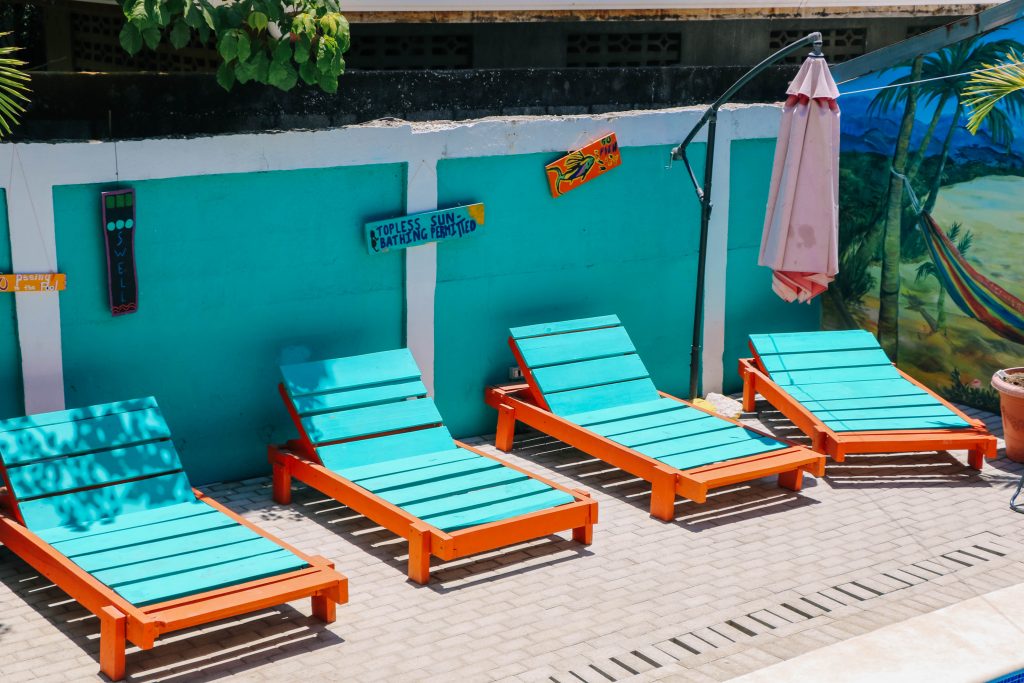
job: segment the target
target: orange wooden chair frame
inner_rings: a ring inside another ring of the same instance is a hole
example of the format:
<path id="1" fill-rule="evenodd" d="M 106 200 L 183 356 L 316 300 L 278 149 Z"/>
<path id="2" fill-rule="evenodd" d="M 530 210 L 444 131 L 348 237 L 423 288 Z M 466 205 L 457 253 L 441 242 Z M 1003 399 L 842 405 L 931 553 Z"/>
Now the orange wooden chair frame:
<path id="1" fill-rule="evenodd" d="M 141 607 L 133 605 L 70 560 L 24 526 L 12 496 L 0 489 L 0 512 L 0 542 L 100 619 L 100 669 L 112 680 L 122 680 L 126 672 L 126 646 L 129 641 L 144 650 L 153 648 L 158 637 L 164 634 L 278 605 L 305 597 L 311 597 L 313 615 L 328 624 L 336 619 L 336 605 L 348 601 L 348 579 L 333 569 L 333 562 L 318 556 L 309 556 L 261 529 L 199 491 L 192 489 L 197 498 L 241 524 L 295 554 L 311 566 L 302 569 Z"/>
<path id="2" fill-rule="evenodd" d="M 538 538 L 572 528 L 573 541 L 588 544 L 592 543 L 593 525 L 598 522 L 597 504 L 586 492 L 567 488 L 508 462 L 490 455 L 456 440 L 457 446 L 500 463 L 572 496 L 575 502 L 450 532 L 442 531 L 322 465 L 283 384 L 278 388 L 301 437 L 282 446 L 272 445 L 268 447 L 268 456 L 273 468 L 273 498 L 279 504 L 289 504 L 291 500 L 291 478 L 298 479 L 370 519 L 409 542 L 408 577 L 417 584 L 428 584 L 430 576 L 430 559 L 432 554 L 444 562 Z M 362 440 L 383 435 L 375 434 L 337 442 Z"/>
<path id="3" fill-rule="evenodd" d="M 755 395 L 759 394 L 812 440 L 812 450 L 828 455 L 837 463 L 843 462 L 848 454 L 868 454 L 967 449 L 970 468 L 981 470 L 985 459 L 993 459 L 997 456 L 998 440 L 988 432 L 983 422 L 968 416 L 927 387 L 897 368 L 898 372 L 907 380 L 928 393 L 972 427 L 961 429 L 929 429 L 837 432 L 831 429 L 820 419 L 771 379 L 751 346 L 754 357 L 739 360 L 739 372 L 743 381 L 743 411 L 751 412 L 755 411 Z"/>
<path id="4" fill-rule="evenodd" d="M 779 474 L 779 486 L 796 491 L 801 490 L 804 471 L 818 477 L 824 474 L 824 457 L 805 448 L 791 444 L 787 448 L 684 470 L 674 468 L 630 448 L 614 442 L 551 412 L 535 384 L 514 340 L 510 338 L 508 342 L 528 383 L 486 388 L 484 401 L 498 411 L 495 446 L 506 453 L 512 449 L 516 421 L 526 424 L 652 484 L 650 515 L 667 522 L 674 519 L 674 506 L 676 494 L 701 504 L 705 502 L 709 490 L 767 476 Z M 745 425 L 660 391 L 662 396 L 748 429 Z"/>

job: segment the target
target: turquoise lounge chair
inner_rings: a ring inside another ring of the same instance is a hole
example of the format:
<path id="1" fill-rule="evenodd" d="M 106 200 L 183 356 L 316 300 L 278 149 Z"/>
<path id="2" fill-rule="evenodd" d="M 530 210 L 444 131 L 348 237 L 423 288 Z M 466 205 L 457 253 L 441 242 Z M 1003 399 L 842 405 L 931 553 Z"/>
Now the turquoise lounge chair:
<path id="1" fill-rule="evenodd" d="M 574 540 L 590 544 L 597 515 L 596 503 L 584 493 L 568 489 L 452 439 L 426 389 L 411 353 L 405 349 L 351 357 L 283 366 L 280 391 L 301 438 L 282 446 L 270 446 L 269 455 L 274 468 L 274 499 L 288 504 L 293 476 L 409 540 L 409 578 L 420 584 L 428 583 L 430 554 L 449 560 L 573 528 Z"/>
<path id="2" fill-rule="evenodd" d="M 158 635 L 311 596 L 315 615 L 328 623 L 335 619 L 335 605 L 347 600 L 347 580 L 325 559 L 303 554 L 191 488 L 155 399 L 146 398 L 0 421 L 0 470 L 5 488 L 0 499 L 0 541 L 101 619 L 100 663 L 102 672 L 115 681 L 125 676 L 125 640 L 149 650 Z"/>
<path id="3" fill-rule="evenodd" d="M 487 389 L 486 402 L 499 411 L 496 444 L 500 450 L 510 450 L 516 421 L 526 423 L 585 452 L 652 483 L 651 515 L 662 520 L 673 519 L 676 494 L 704 503 L 709 489 L 777 474 L 781 486 L 799 491 L 803 473 L 823 474 L 824 458 L 806 449 L 782 441 L 657 390 L 625 329 L 615 315 L 512 328 L 509 343 L 528 384 Z"/>
<path id="4" fill-rule="evenodd" d="M 888 358 L 873 335 L 863 330 L 750 335 L 750 346 L 755 357 L 740 360 L 739 369 L 744 382 L 744 411 L 755 410 L 755 395 L 760 394 L 812 439 L 812 447 L 841 463 L 848 454 L 968 449 L 970 467 L 981 469 L 984 459 L 996 457 L 997 442 L 980 420 L 973 419 L 897 368 Z"/>

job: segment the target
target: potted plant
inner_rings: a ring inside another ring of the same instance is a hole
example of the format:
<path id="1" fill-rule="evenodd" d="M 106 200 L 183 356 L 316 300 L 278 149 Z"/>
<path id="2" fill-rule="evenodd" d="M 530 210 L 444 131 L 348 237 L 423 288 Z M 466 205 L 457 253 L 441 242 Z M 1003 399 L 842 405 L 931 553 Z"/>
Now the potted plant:
<path id="1" fill-rule="evenodd" d="M 991 383 L 1000 395 L 1000 409 L 1002 418 L 1005 442 L 1005 449 L 1007 457 L 1016 462 L 1024 462 L 1024 367 L 1011 368 L 999 370 L 993 375 Z"/>

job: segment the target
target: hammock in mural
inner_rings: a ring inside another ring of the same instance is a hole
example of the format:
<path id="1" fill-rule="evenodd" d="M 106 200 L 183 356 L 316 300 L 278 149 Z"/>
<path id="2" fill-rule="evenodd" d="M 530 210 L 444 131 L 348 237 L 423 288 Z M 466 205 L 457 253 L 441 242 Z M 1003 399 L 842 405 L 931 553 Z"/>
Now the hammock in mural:
<path id="1" fill-rule="evenodd" d="M 1014 296 L 981 274 L 966 261 L 954 244 L 929 213 L 922 208 L 906 177 L 893 170 L 893 174 L 902 180 L 935 266 L 940 282 L 950 297 L 965 314 L 979 321 L 1000 336 L 1011 341 L 1024 344 L 1024 302 Z"/>

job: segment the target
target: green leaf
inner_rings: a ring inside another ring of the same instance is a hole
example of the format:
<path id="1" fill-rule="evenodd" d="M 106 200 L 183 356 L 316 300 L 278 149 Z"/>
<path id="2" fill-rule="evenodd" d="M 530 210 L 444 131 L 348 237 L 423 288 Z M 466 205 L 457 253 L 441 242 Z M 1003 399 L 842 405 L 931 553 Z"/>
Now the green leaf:
<path id="1" fill-rule="evenodd" d="M 338 31 L 335 36 L 339 46 L 339 50 L 343 53 L 348 51 L 351 45 L 350 26 L 348 20 L 342 15 L 338 15 L 340 18 L 340 26 Z"/>
<path id="2" fill-rule="evenodd" d="M 147 28 L 142 31 L 142 36 L 143 40 L 148 47 L 155 50 L 158 45 L 159 45 L 161 37 L 161 31 L 157 28 Z"/>
<path id="3" fill-rule="evenodd" d="M 190 42 L 191 36 L 191 30 L 183 19 L 179 19 L 174 25 L 170 32 L 170 41 L 173 47 L 180 49 L 184 47 Z"/>
<path id="4" fill-rule="evenodd" d="M 122 47 L 125 51 L 132 55 L 137 54 L 141 48 L 142 44 L 142 36 L 138 29 L 132 24 L 126 23 L 122 28 L 119 34 L 119 40 Z"/>
<path id="5" fill-rule="evenodd" d="M 322 36 L 319 41 L 317 51 L 317 64 L 319 71 L 323 74 L 328 73 L 333 70 L 332 62 L 338 51 L 335 39 L 329 36 Z"/>
<path id="6" fill-rule="evenodd" d="M 254 78 L 258 81 L 267 84 L 271 60 L 265 52 L 261 52 L 257 55 L 256 62 L 256 70 Z"/>
<path id="7" fill-rule="evenodd" d="M 237 30 L 236 34 L 237 38 L 237 60 L 242 61 L 247 60 L 251 53 L 251 42 L 248 34 L 241 30 Z"/>
<path id="8" fill-rule="evenodd" d="M 128 20 L 136 24 L 147 24 L 150 20 L 146 4 L 146 0 L 135 0 L 130 5 L 126 6 L 124 14 Z"/>
<path id="9" fill-rule="evenodd" d="M 329 13 L 321 17 L 319 24 L 321 29 L 325 35 L 333 37 L 338 32 L 339 24 L 336 15 Z"/>
<path id="10" fill-rule="evenodd" d="M 299 71 L 300 76 L 305 83 L 312 85 L 318 83 L 320 75 L 315 63 L 311 61 L 307 61 L 301 64 Z"/>
<path id="11" fill-rule="evenodd" d="M 222 58 L 226 62 L 232 60 L 238 55 L 238 39 L 234 32 L 229 30 L 222 35 L 218 40 L 217 49 Z"/>
<path id="12" fill-rule="evenodd" d="M 296 85 L 298 75 L 295 69 L 289 64 L 280 62 L 276 60 L 270 65 L 268 75 L 268 83 L 273 86 L 285 91 L 292 89 Z"/>
<path id="13" fill-rule="evenodd" d="M 209 42 L 211 31 L 210 27 L 205 23 L 201 23 L 197 29 L 199 34 L 200 41 L 204 46 Z"/>
<path id="14" fill-rule="evenodd" d="M 219 85 L 227 91 L 231 91 L 236 79 L 235 69 L 232 65 L 225 62 L 221 64 L 217 71 L 216 78 Z"/>
<path id="15" fill-rule="evenodd" d="M 200 6 L 201 14 L 207 26 L 212 30 L 216 31 L 217 26 L 212 7 L 207 0 L 199 0 Z"/>
<path id="16" fill-rule="evenodd" d="M 239 83 L 244 84 L 256 78 L 257 74 L 257 59 L 253 59 L 243 62 L 236 63 L 235 71 L 235 75 Z"/>
<path id="17" fill-rule="evenodd" d="M 258 32 L 266 29 L 268 24 L 268 16 L 262 12 L 255 11 L 249 14 L 247 22 L 250 26 Z"/>
<path id="18" fill-rule="evenodd" d="M 293 52 L 290 40 L 286 37 L 278 42 L 273 51 L 273 61 L 276 63 L 286 63 L 291 61 Z"/>
<path id="19" fill-rule="evenodd" d="M 336 93 L 338 89 L 338 77 L 335 75 L 321 73 L 319 79 L 318 83 L 321 89 L 328 93 Z"/>
<path id="20" fill-rule="evenodd" d="M 197 9 L 192 0 L 187 0 L 183 14 L 185 23 L 193 29 L 197 29 L 205 25 L 201 12 Z"/>
<path id="21" fill-rule="evenodd" d="M 301 35 L 294 46 L 294 61 L 298 64 L 302 65 L 309 63 L 311 44 L 309 37 L 305 35 Z"/>

